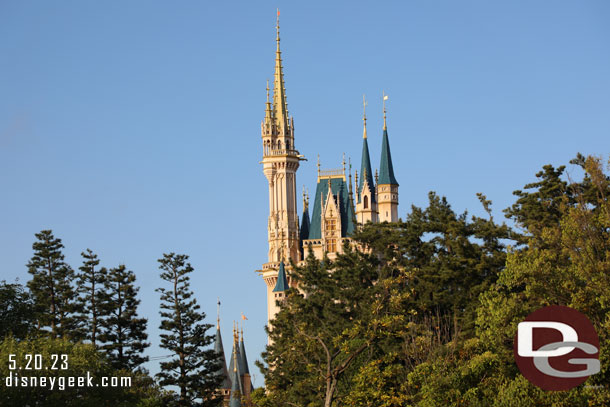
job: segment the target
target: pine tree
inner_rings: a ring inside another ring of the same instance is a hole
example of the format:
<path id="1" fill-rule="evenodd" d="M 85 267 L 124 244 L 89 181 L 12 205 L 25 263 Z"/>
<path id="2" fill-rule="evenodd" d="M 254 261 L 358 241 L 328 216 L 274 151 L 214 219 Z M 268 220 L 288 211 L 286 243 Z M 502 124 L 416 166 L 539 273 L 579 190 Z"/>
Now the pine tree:
<path id="1" fill-rule="evenodd" d="M 220 386 L 221 378 L 215 374 L 221 368 L 218 356 L 210 346 L 214 336 L 205 334 L 213 325 L 204 323 L 205 313 L 201 312 L 190 288 L 189 275 L 194 269 L 187 261 L 189 256 L 170 253 L 159 259 L 162 279 L 170 284 L 171 288 L 167 289 L 162 287 L 156 290 L 161 293 L 161 313 L 162 321 L 160 327 L 167 334 L 161 334 L 161 347 L 170 351 L 176 356 L 170 361 L 161 363 L 161 372 L 157 375 L 160 379 L 160 384 L 164 386 L 168 385 L 180 387 L 180 392 L 178 405 L 186 407 L 195 405 L 210 406 L 219 406 L 222 400 L 213 398 L 215 391 Z"/>
<path id="2" fill-rule="evenodd" d="M 146 332 L 147 322 L 146 318 L 138 318 L 137 309 L 140 302 L 137 298 L 139 288 L 135 286 L 136 275 L 124 265 L 120 265 L 109 270 L 105 283 L 105 302 L 103 312 L 107 314 L 102 323 L 103 329 L 99 339 L 105 343 L 102 347 L 107 350 L 112 363 L 115 368 L 133 370 L 137 368 L 149 359 L 141 354 L 150 344 L 146 342 L 147 336 Z"/>
<path id="3" fill-rule="evenodd" d="M 71 336 L 77 324 L 73 314 L 75 310 L 73 282 L 74 273 L 71 267 L 64 262 L 64 256 L 61 250 L 64 246 L 59 238 L 55 238 L 51 230 L 44 230 L 34 235 L 38 240 L 33 243 L 34 254 L 27 266 L 32 278 L 27 285 L 35 301 L 38 311 L 38 322 L 39 328 L 50 327 L 50 336 L 54 338 L 58 337 Z"/>
<path id="4" fill-rule="evenodd" d="M 10 284 L 5 281 L 0 281 L 0 340 L 8 335 L 12 336 L 17 339 L 22 339 L 35 332 L 36 316 L 34 304 L 32 299 L 28 292 L 24 290 L 23 286 L 17 283 Z"/>
<path id="5" fill-rule="evenodd" d="M 77 289 L 79 296 L 77 300 L 78 308 L 80 312 L 80 325 L 81 334 L 84 339 L 90 340 L 93 345 L 97 345 L 101 324 L 105 315 L 105 303 L 106 299 L 104 287 L 107 277 L 107 271 L 105 267 L 97 268 L 100 262 L 96 254 L 87 248 L 86 252 L 82 252 L 83 263 L 77 276 Z"/>

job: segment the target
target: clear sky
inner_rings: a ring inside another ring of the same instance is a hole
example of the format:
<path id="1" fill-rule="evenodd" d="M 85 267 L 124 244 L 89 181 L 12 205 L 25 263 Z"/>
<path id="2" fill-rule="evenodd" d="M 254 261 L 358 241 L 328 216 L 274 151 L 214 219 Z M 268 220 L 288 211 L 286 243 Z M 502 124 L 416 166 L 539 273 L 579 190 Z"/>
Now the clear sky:
<path id="1" fill-rule="evenodd" d="M 75 269 L 81 264 L 80 252 L 90 247 L 108 268 L 124 263 L 136 273 L 141 289 L 141 314 L 149 319 L 150 357 L 168 354 L 159 347 L 158 286 L 162 285 L 156 260 L 169 251 L 188 254 L 195 269 L 191 285 L 211 324 L 215 321 L 217 296 L 222 300 L 221 315 L 226 352 L 231 351 L 231 322 L 246 314 L 246 345 L 251 365 L 264 348 L 266 315 L 265 284 L 255 272 L 267 259 L 268 186 L 261 167 L 260 122 L 264 115 L 265 82 L 273 76 L 276 6 L 281 9 L 281 34 L 289 112 L 295 117 L 296 146 L 308 159 L 297 172 L 298 187 L 315 191 L 317 153 L 324 168 L 340 168 L 342 152 L 359 164 L 362 132 L 362 94 L 368 95 L 368 130 L 373 166 L 379 166 L 382 89 L 388 94 L 388 129 L 396 176 L 400 184 L 400 216 L 404 217 L 411 205 L 425 206 L 430 189 L 446 196 L 457 212 L 483 213 L 474 194 L 484 192 L 494 203 L 496 217 L 513 202 L 512 191 L 531 181 L 543 164 L 565 165 L 578 152 L 608 156 L 610 148 L 610 3 L 606 1 L 440 1 L 308 2 L 17 1 L 0 1 L 0 279 L 28 281 L 27 267 L 35 232 L 49 228 L 64 241 L 66 258 Z M 263 383 L 260 373 L 252 366 L 257 387 Z M 152 362 L 147 365 L 154 374 L 159 366 Z"/>

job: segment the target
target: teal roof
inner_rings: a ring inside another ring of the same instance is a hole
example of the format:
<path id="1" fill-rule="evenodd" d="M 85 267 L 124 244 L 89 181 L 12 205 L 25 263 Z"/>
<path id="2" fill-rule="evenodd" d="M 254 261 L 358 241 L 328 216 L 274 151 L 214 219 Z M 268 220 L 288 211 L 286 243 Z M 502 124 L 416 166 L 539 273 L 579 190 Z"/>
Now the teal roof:
<path id="1" fill-rule="evenodd" d="M 332 192 L 339 204 L 341 220 L 341 237 L 346 237 L 351 235 L 355 230 L 355 215 L 352 206 L 349 201 L 349 195 L 346 182 L 341 178 L 331 178 L 331 188 Z M 321 224 L 322 200 L 326 199 L 328 195 L 328 179 L 322 179 L 318 181 L 309 233 L 309 239 L 321 239 Z"/>
<path id="2" fill-rule="evenodd" d="M 231 376 L 232 388 L 232 394 L 235 387 L 239 392 L 243 394 L 242 381 L 238 378 L 242 377 L 243 373 L 241 369 L 242 365 L 241 361 L 240 348 L 238 343 L 234 342 L 229 370 Z M 234 370 L 236 370 L 236 374 L 237 380 L 235 378 Z M 235 361 L 237 358 L 237 366 L 235 366 Z"/>
<path id="3" fill-rule="evenodd" d="M 282 292 L 288 290 L 289 286 L 287 280 L 284 263 L 282 260 L 280 263 L 277 282 L 274 289 L 273 288 L 273 292 Z"/>
<path id="4" fill-rule="evenodd" d="M 395 178 L 393 168 L 389 143 L 387 129 L 383 129 L 382 146 L 382 150 L 380 164 L 380 171 L 378 180 L 378 184 L 386 184 L 399 185 Z"/>
<path id="5" fill-rule="evenodd" d="M 222 341 L 221 333 L 218 325 L 215 337 L 214 349 L 221 361 L 221 366 L 219 370 L 215 374 L 216 376 L 220 376 L 223 378 L 221 388 L 223 389 L 227 389 L 231 388 L 231 382 L 228 374 L 225 356 L 224 349 Z"/>
<path id="6" fill-rule="evenodd" d="M 241 388 L 241 384 L 240 377 L 238 371 L 234 369 L 232 372 L 232 376 L 231 378 L 233 383 L 231 389 L 229 407 L 241 407 L 241 398 L 238 394 L 238 392 L 240 396 L 243 392 Z"/>
<path id="7" fill-rule="evenodd" d="M 246 355 L 244 342 L 242 337 L 241 341 L 240 342 L 240 358 L 239 362 L 240 362 L 241 373 L 244 374 L 249 374 L 249 371 L 247 359 Z"/>
<path id="8" fill-rule="evenodd" d="M 369 152 L 367 138 L 363 138 L 363 142 L 362 155 L 359 185 L 358 198 L 358 202 L 362 201 L 361 200 L 361 193 L 364 183 L 365 176 L 370 189 L 372 193 L 371 196 L 371 202 L 376 202 L 374 190 L 375 185 L 373 179 L 373 174 L 371 165 Z"/>
<path id="9" fill-rule="evenodd" d="M 303 211 L 301 224 L 300 233 L 300 240 L 302 241 L 306 239 L 308 239 L 310 226 L 310 219 L 308 209 L 306 206 Z"/>

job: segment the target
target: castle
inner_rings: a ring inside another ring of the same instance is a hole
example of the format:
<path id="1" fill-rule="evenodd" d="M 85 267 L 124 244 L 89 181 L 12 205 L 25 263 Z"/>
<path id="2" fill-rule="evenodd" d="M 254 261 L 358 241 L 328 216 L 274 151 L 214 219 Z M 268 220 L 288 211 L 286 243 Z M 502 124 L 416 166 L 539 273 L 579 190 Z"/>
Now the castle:
<path id="1" fill-rule="evenodd" d="M 279 310 L 278 302 L 282 302 L 286 290 L 294 284 L 290 281 L 290 260 L 296 265 L 303 261 L 310 247 L 316 257 L 320 259 L 326 254 L 331 260 L 342 251 L 344 241 L 348 240 L 359 224 L 383 222 L 396 222 L 398 218 L 398 183 L 394 175 L 387 129 L 385 104 L 386 96 L 384 98 L 382 144 L 379 171 L 373 174 L 368 145 L 366 122 L 366 114 L 363 115 L 364 128 L 360 176 L 355 172 L 354 189 L 352 185 L 351 163 L 346 179 L 346 164 L 343 158 L 343 169 L 321 170 L 318 158 L 317 183 L 311 218 L 309 214 L 309 198 L 303 193 L 303 210 L 300 222 L 297 211 L 296 175 L 300 162 L 305 159 L 296 148 L 294 120 L 288 113 L 280 46 L 279 17 L 278 11 L 275 68 L 273 87 L 273 97 L 270 101 L 268 85 L 264 119 L 261 124 L 263 155 L 263 172 L 268 182 L 269 192 L 268 243 L 268 261 L 257 272 L 262 275 L 267 287 L 267 307 L 268 327 L 272 327 L 271 322 Z"/>
<path id="2" fill-rule="evenodd" d="M 360 178 L 356 170 L 352 189 L 351 163 L 346 179 L 346 164 L 343 158 L 343 169 L 321 170 L 318 158 L 317 183 L 311 218 L 309 214 L 309 197 L 303 194 L 303 209 L 300 221 L 297 210 L 296 174 L 301 161 L 305 159 L 296 148 L 294 120 L 288 113 L 280 46 L 279 15 L 278 11 L 275 66 L 272 100 L 268 84 L 264 118 L 261 124 L 263 173 L 267 179 L 269 188 L 268 248 L 268 261 L 257 272 L 262 275 L 267 287 L 267 315 L 269 329 L 289 286 L 294 286 L 290 278 L 291 260 L 295 265 L 303 262 L 310 247 L 316 257 L 321 259 L 325 254 L 332 259 L 341 252 L 344 244 L 359 225 L 369 222 L 396 222 L 398 218 L 398 183 L 394 175 L 386 123 L 385 94 L 384 98 L 382 144 L 379 171 L 373 174 L 369 152 L 365 112 L 363 116 L 364 126 Z M 248 397 L 252 389 L 243 340 L 243 330 L 240 341 L 235 327 L 232 356 L 227 370 L 220 331 L 218 323 L 216 337 L 216 351 L 222 355 L 223 367 L 219 372 L 223 377 L 222 395 L 228 407 L 241 407 L 241 402 L 236 395 Z"/>

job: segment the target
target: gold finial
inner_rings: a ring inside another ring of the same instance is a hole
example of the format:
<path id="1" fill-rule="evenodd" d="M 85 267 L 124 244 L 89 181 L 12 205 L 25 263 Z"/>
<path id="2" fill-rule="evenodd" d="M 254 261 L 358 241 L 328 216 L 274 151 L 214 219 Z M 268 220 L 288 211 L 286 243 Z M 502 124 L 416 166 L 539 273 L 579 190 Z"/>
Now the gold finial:
<path id="1" fill-rule="evenodd" d="M 244 339 L 244 332 L 243 328 L 245 323 L 245 320 L 247 320 L 247 318 L 242 311 L 241 316 L 242 321 L 241 326 L 241 340 L 243 343 Z"/>
<path id="2" fill-rule="evenodd" d="M 269 81 L 267 78 L 267 83 L 266 88 L 267 100 L 266 102 L 269 106 L 270 102 L 270 94 Z"/>
<path id="3" fill-rule="evenodd" d="M 349 173 L 349 194 L 350 200 L 354 201 L 353 200 L 353 196 L 352 179 L 352 172 L 351 174 L 352 168 L 351 161 L 351 157 L 348 157 Z"/>
<path id="4" fill-rule="evenodd" d="M 217 301 L 217 329 L 219 329 L 220 313 L 220 307 L 221 303 L 218 296 Z"/>
<path id="5" fill-rule="evenodd" d="M 237 372 L 237 366 L 238 362 L 237 358 L 238 344 L 238 331 L 236 326 L 236 322 L 234 320 L 233 334 L 234 338 L 234 350 L 233 354 L 234 362 L 234 372 Z"/>
<path id="6" fill-rule="evenodd" d="M 279 53 L 280 47 L 280 27 L 279 22 L 280 12 L 278 7 L 277 12 L 277 21 L 276 25 L 277 35 L 276 39 L 277 43 L 277 49 Z"/>
<path id="7" fill-rule="evenodd" d="M 318 153 L 317 158 L 317 165 L 318 177 L 320 177 L 320 156 Z"/>
<path id="8" fill-rule="evenodd" d="M 363 124 L 364 122 L 363 138 L 366 139 L 367 137 L 366 120 L 366 109 L 367 103 L 365 99 L 365 95 L 363 93 Z"/>
<path id="9" fill-rule="evenodd" d="M 388 95 L 385 94 L 383 90 L 382 92 L 383 98 L 383 122 L 384 120 L 383 130 L 387 130 L 386 119 L 386 105 L 385 103 L 387 99 L 388 101 Z"/>
<path id="10" fill-rule="evenodd" d="M 345 153 L 343 153 L 342 165 L 343 167 L 343 174 L 345 177 L 346 164 L 345 157 Z"/>
<path id="11" fill-rule="evenodd" d="M 375 183 L 378 184 L 378 180 L 379 174 L 378 176 L 378 171 L 376 168 L 375 173 Z"/>

